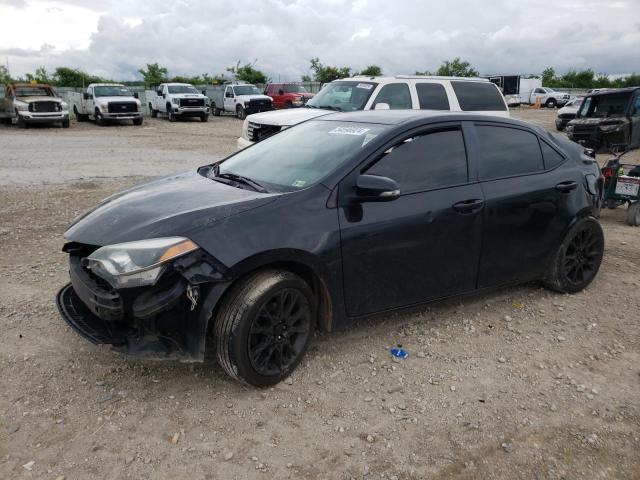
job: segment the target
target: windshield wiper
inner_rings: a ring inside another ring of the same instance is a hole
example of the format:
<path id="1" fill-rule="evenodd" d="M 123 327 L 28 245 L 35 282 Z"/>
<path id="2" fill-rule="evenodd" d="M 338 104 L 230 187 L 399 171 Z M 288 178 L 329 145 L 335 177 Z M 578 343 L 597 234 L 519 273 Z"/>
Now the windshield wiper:
<path id="1" fill-rule="evenodd" d="M 318 108 L 326 109 L 334 111 L 342 111 L 342 108 L 336 106 L 328 105 L 322 105 Z"/>
<path id="2" fill-rule="evenodd" d="M 215 177 L 231 180 L 249 186 L 256 191 L 262 193 L 268 193 L 267 189 L 259 183 L 247 177 L 233 173 L 227 172 L 217 173 Z"/>

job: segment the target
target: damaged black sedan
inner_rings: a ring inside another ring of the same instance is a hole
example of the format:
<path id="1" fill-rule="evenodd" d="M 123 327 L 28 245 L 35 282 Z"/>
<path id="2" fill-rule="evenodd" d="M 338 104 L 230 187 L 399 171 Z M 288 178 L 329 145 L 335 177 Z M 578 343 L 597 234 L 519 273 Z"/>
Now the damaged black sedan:
<path id="1" fill-rule="evenodd" d="M 575 293 L 588 285 L 598 272 L 604 248 L 602 231 L 595 217 L 600 199 L 600 175 L 596 163 L 579 145 L 520 121 L 476 115 L 403 111 L 337 113 L 300 124 L 214 164 L 132 188 L 110 198 L 74 222 L 65 235 L 70 264 L 70 283 L 57 294 L 60 313 L 70 326 L 93 343 L 110 344 L 118 352 L 143 358 L 203 362 L 207 345 L 213 343 L 220 365 L 232 377 L 255 386 L 273 385 L 289 374 L 302 359 L 316 328 L 331 331 L 360 317 L 508 284 L 539 280 L 556 291 Z"/>

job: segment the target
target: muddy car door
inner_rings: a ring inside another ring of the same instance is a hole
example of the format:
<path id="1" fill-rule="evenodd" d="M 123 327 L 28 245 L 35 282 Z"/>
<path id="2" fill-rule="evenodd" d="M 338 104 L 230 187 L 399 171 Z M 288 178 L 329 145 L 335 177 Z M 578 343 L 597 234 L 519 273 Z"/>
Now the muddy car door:
<path id="1" fill-rule="evenodd" d="M 349 176 L 340 184 L 341 204 L 339 211 L 343 265 L 344 290 L 346 306 L 349 315 L 358 316 L 391 308 L 420 303 L 428 300 L 473 290 L 476 284 L 478 257 L 481 245 L 482 199 L 481 188 L 469 171 L 462 126 L 458 124 L 423 130 L 400 139 L 396 145 L 373 157 L 373 162 L 354 173 L 369 180 L 384 177 L 395 181 L 399 190 L 394 201 L 361 201 L 348 195 L 359 187 Z"/>

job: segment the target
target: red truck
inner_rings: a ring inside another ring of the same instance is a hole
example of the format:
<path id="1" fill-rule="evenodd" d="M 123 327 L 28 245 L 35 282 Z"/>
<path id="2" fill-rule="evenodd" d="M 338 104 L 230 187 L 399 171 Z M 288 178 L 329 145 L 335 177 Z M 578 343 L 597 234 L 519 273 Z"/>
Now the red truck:
<path id="1" fill-rule="evenodd" d="M 295 83 L 269 83 L 265 89 L 264 94 L 272 98 L 273 100 L 273 105 L 275 109 L 302 107 L 306 104 L 309 99 L 313 98 L 314 94 L 307 92 L 303 86 Z"/>

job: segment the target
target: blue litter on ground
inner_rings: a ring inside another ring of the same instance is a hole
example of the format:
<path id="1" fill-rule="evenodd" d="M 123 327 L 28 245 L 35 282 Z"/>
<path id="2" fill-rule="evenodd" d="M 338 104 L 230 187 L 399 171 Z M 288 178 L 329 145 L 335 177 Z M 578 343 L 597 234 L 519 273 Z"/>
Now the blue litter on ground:
<path id="1" fill-rule="evenodd" d="M 392 355 L 396 357 L 401 359 L 405 359 L 409 356 L 408 352 L 400 348 L 392 348 L 390 351 Z"/>

